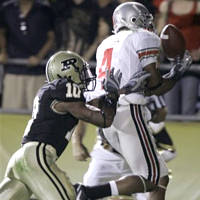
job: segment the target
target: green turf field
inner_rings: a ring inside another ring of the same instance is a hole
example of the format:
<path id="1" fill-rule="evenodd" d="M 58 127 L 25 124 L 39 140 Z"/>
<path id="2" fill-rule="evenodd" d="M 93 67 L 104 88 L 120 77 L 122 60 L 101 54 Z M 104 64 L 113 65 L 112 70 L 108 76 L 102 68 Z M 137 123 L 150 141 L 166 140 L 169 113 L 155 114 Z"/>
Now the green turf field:
<path id="1" fill-rule="evenodd" d="M 167 122 L 167 127 L 172 137 L 177 148 L 177 158 L 168 164 L 169 168 L 173 170 L 173 178 L 170 183 L 168 189 L 167 196 L 167 200 L 200 200 L 200 123 Z M 20 143 L 26 123 L 30 117 L 27 115 L 12 115 L 0 114 L 0 180 L 2 180 L 6 165 L 11 154 L 20 147 Z M 61 157 L 58 161 L 58 165 L 67 172 L 73 182 L 82 181 L 82 176 L 86 170 L 89 162 L 78 162 L 73 159 L 71 152 L 71 144 L 69 146 Z M 95 127 L 90 125 L 89 125 L 87 130 L 88 134 L 87 134 L 84 142 L 87 143 L 90 150 L 92 149 L 92 146 L 95 141 Z"/>

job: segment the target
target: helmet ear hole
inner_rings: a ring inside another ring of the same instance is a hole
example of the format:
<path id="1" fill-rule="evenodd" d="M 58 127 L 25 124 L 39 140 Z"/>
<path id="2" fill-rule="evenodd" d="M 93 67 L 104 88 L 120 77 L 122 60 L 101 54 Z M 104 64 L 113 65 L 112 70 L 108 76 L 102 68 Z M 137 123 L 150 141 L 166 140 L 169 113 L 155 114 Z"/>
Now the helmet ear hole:
<path id="1" fill-rule="evenodd" d="M 137 18 L 133 18 L 132 17 L 131 22 L 135 23 L 136 19 Z"/>

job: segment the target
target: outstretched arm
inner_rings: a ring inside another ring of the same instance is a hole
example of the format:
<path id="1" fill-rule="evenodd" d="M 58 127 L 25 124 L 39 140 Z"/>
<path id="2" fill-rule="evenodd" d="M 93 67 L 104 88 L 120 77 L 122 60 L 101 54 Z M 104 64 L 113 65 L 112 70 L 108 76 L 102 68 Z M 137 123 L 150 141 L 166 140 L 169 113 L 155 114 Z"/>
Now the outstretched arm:
<path id="1" fill-rule="evenodd" d="M 176 81 L 172 79 L 163 79 L 161 75 L 159 70 L 156 68 L 156 64 L 154 62 L 143 69 L 151 74 L 151 76 L 147 81 L 147 85 L 145 91 L 145 95 L 148 96 L 154 95 L 154 94 L 159 96 L 162 95 L 171 89 L 175 85 Z"/>
<path id="2" fill-rule="evenodd" d="M 173 61 L 171 70 L 170 71 L 170 72 L 162 76 L 161 76 L 159 71 L 156 67 L 154 62 L 146 67 L 145 66 L 145 70 L 151 74 L 147 82 L 147 85 L 145 93 L 146 96 L 150 96 L 154 94 L 160 96 L 158 95 L 162 95 L 172 89 L 175 84 L 191 66 L 192 60 L 191 56 L 187 50 L 186 50 L 183 58 L 182 59 L 178 58 L 177 59 Z"/>
<path id="3" fill-rule="evenodd" d="M 80 101 L 81 102 L 59 102 L 53 107 L 59 112 L 68 112 L 74 116 L 76 118 L 92 124 L 103 128 L 105 127 L 109 127 L 111 125 L 115 115 L 116 109 L 116 107 L 112 107 L 106 106 L 106 105 L 102 107 L 102 110 L 94 110 L 88 107 L 84 102 Z"/>
<path id="4" fill-rule="evenodd" d="M 145 71 L 138 71 L 129 79 L 128 83 L 121 88 L 120 89 L 120 85 L 122 74 L 119 69 L 115 74 L 114 72 L 114 68 L 110 70 L 112 71 L 107 70 L 106 72 L 106 76 L 102 83 L 103 85 L 104 90 L 107 92 L 106 94 L 100 97 L 89 102 L 89 104 L 99 108 L 101 109 L 102 105 L 103 104 L 107 104 L 107 106 L 115 107 L 119 96 L 122 94 L 128 94 L 136 92 L 143 92 L 144 90 L 144 86 L 146 83 L 147 78 L 150 77 L 150 73 L 149 73 Z"/>
<path id="5" fill-rule="evenodd" d="M 114 72 L 114 68 L 110 70 L 112 71 L 106 71 L 106 77 L 103 82 L 103 88 L 109 93 L 116 93 L 117 95 L 124 94 L 128 94 L 142 91 L 147 78 L 150 77 L 151 74 L 145 71 L 138 71 L 129 79 L 128 83 L 121 88 L 120 89 L 120 84 L 122 76 L 122 74 L 119 69 L 115 74 Z"/>

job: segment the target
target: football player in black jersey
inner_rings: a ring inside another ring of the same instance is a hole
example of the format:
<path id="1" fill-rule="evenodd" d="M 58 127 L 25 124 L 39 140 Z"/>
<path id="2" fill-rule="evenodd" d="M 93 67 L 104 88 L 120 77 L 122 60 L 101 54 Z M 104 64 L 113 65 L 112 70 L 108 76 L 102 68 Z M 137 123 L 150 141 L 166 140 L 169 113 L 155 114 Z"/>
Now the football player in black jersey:
<path id="1" fill-rule="evenodd" d="M 83 93 L 85 91 L 93 91 L 95 87 L 95 76 L 93 76 L 86 62 L 78 54 L 68 51 L 60 51 L 53 55 L 49 60 L 46 67 L 46 71 L 47 83 L 40 88 L 34 100 L 32 116 L 25 129 L 21 148 L 14 153 L 8 164 L 4 180 L 0 184 L 0 200 L 30 200 L 30 195 L 34 194 L 38 200 L 72 200 L 76 198 L 76 192 L 66 173 L 57 166 L 56 161 L 65 149 L 70 139 L 74 129 L 80 119 L 100 127 L 107 127 L 111 125 L 115 114 L 118 97 L 120 93 L 130 93 L 139 88 L 142 82 L 150 75 L 142 73 L 137 74 L 136 81 L 133 77 L 127 85 L 120 90 L 119 87 L 121 74 L 118 70 L 114 75 L 114 71 L 107 72 L 107 78 L 103 85 L 107 93 L 98 99 L 93 101 L 100 109 L 92 110 L 86 105 Z"/>

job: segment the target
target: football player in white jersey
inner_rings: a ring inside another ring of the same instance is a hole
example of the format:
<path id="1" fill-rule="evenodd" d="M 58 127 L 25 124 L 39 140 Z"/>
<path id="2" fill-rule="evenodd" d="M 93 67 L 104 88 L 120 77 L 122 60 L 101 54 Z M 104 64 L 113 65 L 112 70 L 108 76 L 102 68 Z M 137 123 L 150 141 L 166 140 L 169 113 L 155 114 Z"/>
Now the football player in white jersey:
<path id="1" fill-rule="evenodd" d="M 104 136 L 111 146 L 123 156 L 133 173 L 131 176 L 127 176 L 122 179 L 112 182 L 111 187 L 112 195 L 120 195 L 145 192 L 151 191 L 150 199 L 159 200 L 165 199 L 165 194 L 169 179 L 168 176 L 168 170 L 164 161 L 156 151 L 156 149 L 152 134 L 147 124 L 151 117 L 149 110 L 145 107 L 146 101 L 145 95 L 161 95 L 168 91 L 174 86 L 176 82 L 191 65 L 191 57 L 186 50 L 183 58 L 178 62 L 175 61 L 170 72 L 162 77 L 158 69 L 158 59 L 160 48 L 160 38 L 154 33 L 147 30 L 153 27 L 152 16 L 143 4 L 132 2 L 127 2 L 119 5 L 115 10 L 113 14 L 113 24 L 114 34 L 105 39 L 100 45 L 97 50 L 96 56 L 97 62 L 96 72 L 97 76 L 97 86 L 92 95 L 88 94 L 88 99 L 91 99 L 104 93 L 102 86 L 102 79 L 105 78 L 106 71 L 114 69 L 122 71 L 122 77 L 120 87 L 123 87 L 135 72 L 140 71 L 145 71 L 151 74 L 147 81 L 144 92 L 137 92 L 127 95 L 120 95 L 117 111 L 111 127 L 103 129 Z M 91 196 L 85 191 L 88 198 L 95 198 L 95 196 Z"/>
<path id="2" fill-rule="evenodd" d="M 83 143 L 83 138 L 85 134 L 85 124 L 81 120 L 72 137 L 73 154 L 76 160 L 80 161 L 84 161 L 91 157 L 89 167 L 83 178 L 83 184 L 88 186 L 92 186 L 104 183 L 111 180 L 115 180 L 127 175 L 133 174 L 125 159 L 113 148 L 109 144 L 105 139 L 101 137 L 103 133 L 101 128 L 97 130 L 97 141 L 93 148 L 92 152 L 90 154 L 86 148 Z M 162 96 L 157 96 L 153 95 L 153 96 L 147 98 L 148 103 L 147 104 L 148 109 L 152 112 L 152 117 L 148 124 L 152 132 L 155 139 L 157 149 L 165 161 L 167 162 L 176 157 L 176 151 L 173 142 L 166 129 L 164 121 L 167 113 L 166 109 L 166 105 L 164 100 Z M 148 194 L 144 193 L 140 193 L 129 198 L 135 200 L 147 200 Z M 119 199 L 123 200 L 123 199 L 127 200 L 128 196 L 119 196 Z M 114 198 L 117 199 L 117 197 Z"/>

